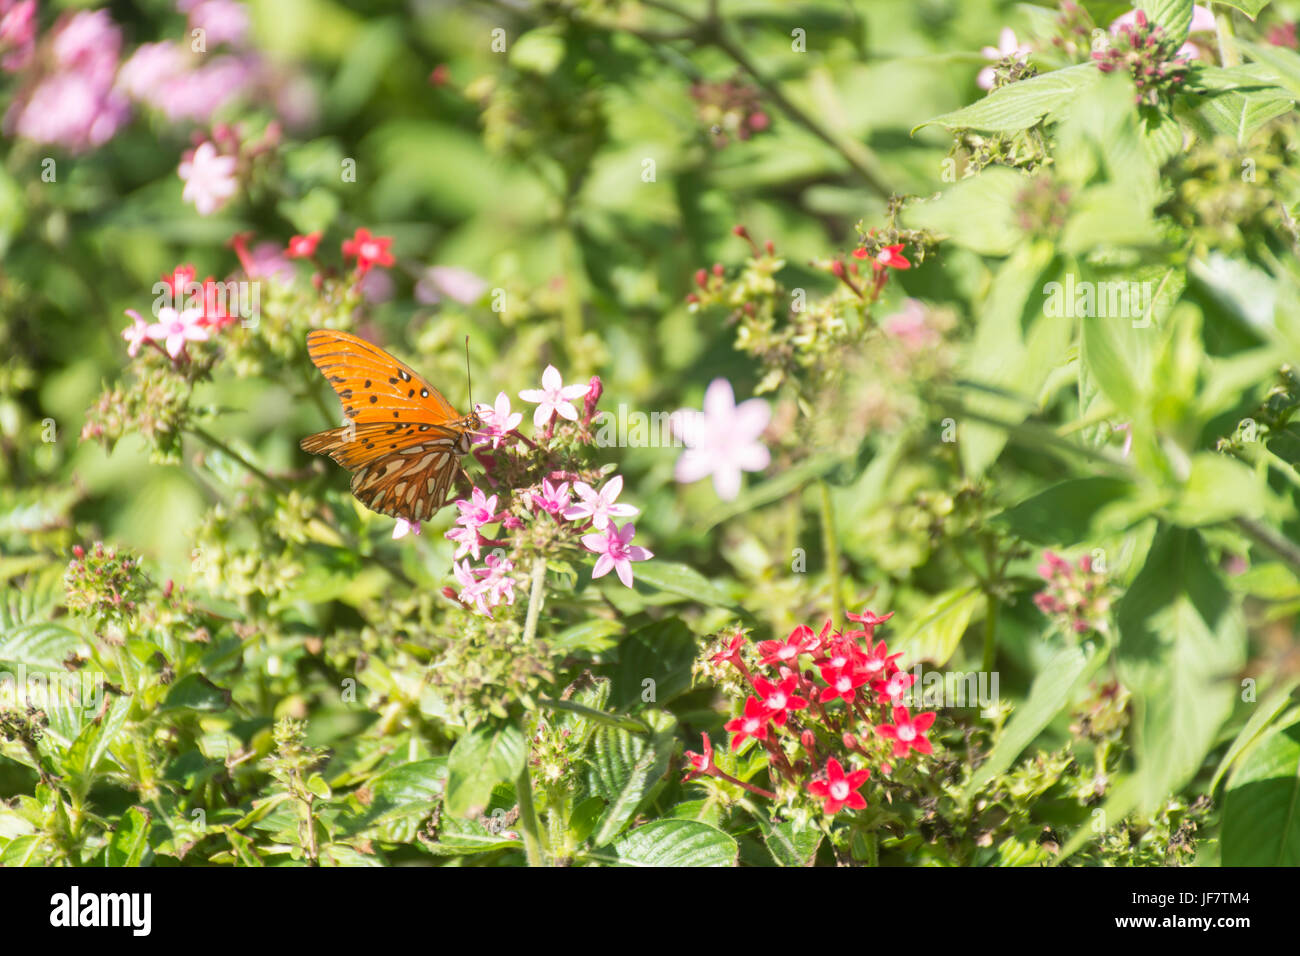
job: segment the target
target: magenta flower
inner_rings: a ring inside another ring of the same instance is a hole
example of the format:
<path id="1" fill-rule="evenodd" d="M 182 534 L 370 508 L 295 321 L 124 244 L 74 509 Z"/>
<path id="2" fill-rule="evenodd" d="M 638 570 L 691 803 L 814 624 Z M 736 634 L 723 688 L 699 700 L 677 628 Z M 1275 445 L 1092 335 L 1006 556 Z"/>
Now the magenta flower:
<path id="1" fill-rule="evenodd" d="M 467 270 L 452 266 L 435 266 L 426 269 L 415 285 L 414 294 L 417 301 L 427 305 L 437 304 L 444 298 L 449 298 L 459 303 L 468 305 L 478 301 L 488 289 L 488 282 Z"/>
<path id="2" fill-rule="evenodd" d="M 418 536 L 421 534 L 421 526 L 419 522 L 411 522 L 403 518 L 397 518 L 392 534 L 393 540 L 399 540 L 404 537 L 409 533 Z"/>
<path id="3" fill-rule="evenodd" d="M 603 534 L 591 534 L 583 536 L 581 540 L 584 547 L 593 552 L 600 555 L 593 570 L 592 579 L 600 578 L 613 569 L 625 587 L 633 587 L 633 574 L 630 562 L 646 560 L 653 557 L 653 553 L 642 547 L 629 544 L 635 533 L 635 526 L 629 522 L 621 530 L 611 521 Z"/>
<path id="4" fill-rule="evenodd" d="M 505 436 L 519 426 L 522 419 L 522 413 L 511 413 L 511 403 L 505 392 L 499 392 L 494 407 L 479 403 L 477 407 L 483 426 L 478 433 L 480 444 L 490 441 L 493 448 L 497 448 Z"/>
<path id="5" fill-rule="evenodd" d="M 31 60 L 35 44 L 35 22 L 36 0 L 0 0 L 0 50 L 4 51 L 0 61 L 0 68 L 8 72 L 15 72 L 25 68 Z"/>
<path id="6" fill-rule="evenodd" d="M 568 481 L 554 486 L 549 480 L 542 480 L 542 494 L 533 493 L 531 496 L 532 506 L 554 516 L 564 512 L 564 517 L 569 517 L 568 512 L 564 510 L 570 505 L 571 497 Z"/>
<path id="7" fill-rule="evenodd" d="M 129 343 L 128 352 L 129 357 L 135 357 L 144 343 L 151 340 L 150 329 L 151 325 L 134 310 L 128 308 L 124 313 L 133 320 L 133 324 L 122 331 L 122 336 Z"/>
<path id="8" fill-rule="evenodd" d="M 237 190 L 237 180 L 235 176 L 237 161 L 235 157 L 218 154 L 215 145 L 210 142 L 204 142 L 196 148 L 190 158 L 181 162 L 177 172 L 185 183 L 181 199 L 193 203 L 200 215 L 207 216 L 219 209 Z"/>
<path id="9" fill-rule="evenodd" d="M 564 386 L 560 372 L 552 365 L 548 365 L 542 376 L 542 389 L 521 390 L 519 397 L 527 402 L 539 404 L 534 413 L 534 427 L 540 429 L 556 415 L 571 421 L 578 421 L 578 412 L 571 400 L 585 396 L 590 388 L 590 384 Z"/>
<path id="10" fill-rule="evenodd" d="M 740 491 L 742 471 L 760 471 L 770 463 L 770 453 L 758 440 L 770 420 L 770 407 L 765 400 L 754 398 L 735 406 L 733 388 L 726 379 L 717 378 L 709 386 L 705 395 L 703 412 L 692 409 L 683 409 L 673 413 L 671 420 L 674 432 L 687 446 L 676 465 L 675 476 L 678 482 L 687 483 L 711 476 L 718 496 L 724 500 L 733 500 Z"/>
<path id="11" fill-rule="evenodd" d="M 491 617 L 493 608 L 503 603 L 509 605 L 514 603 L 514 580 L 510 573 L 513 569 L 513 563 L 492 553 L 486 560 L 484 568 L 471 568 L 468 562 L 453 563 L 453 575 L 461 586 L 457 599 L 468 606 L 472 604 L 480 614 Z"/>
<path id="12" fill-rule="evenodd" d="M 630 517 L 639 513 L 639 509 L 629 504 L 616 504 L 615 502 L 623 487 L 623 477 L 617 474 L 606 482 L 598 493 L 585 482 L 577 482 L 573 488 L 581 500 L 565 510 L 564 517 L 569 520 L 579 520 L 590 517 L 594 529 L 604 530 L 614 517 Z"/>
<path id="13" fill-rule="evenodd" d="M 498 495 L 485 496 L 482 490 L 473 488 L 471 500 L 458 500 L 454 503 L 460 512 L 460 516 L 456 519 L 456 523 L 476 531 L 480 528 L 499 520 L 501 516 L 496 513 Z"/>
<path id="14" fill-rule="evenodd" d="M 162 307 L 158 312 L 159 322 L 148 327 L 147 332 L 150 339 L 165 340 L 166 351 L 174 360 L 184 348 L 187 341 L 205 341 L 209 338 L 208 329 L 202 324 L 203 310 L 194 308 L 188 308 L 181 312 L 171 307 Z"/>
<path id="15" fill-rule="evenodd" d="M 225 43 L 237 44 L 242 41 L 249 27 L 249 15 L 244 5 L 233 0 L 179 0 L 177 8 L 188 15 L 190 29 L 201 29 L 205 32 L 207 42 L 214 46 Z"/>

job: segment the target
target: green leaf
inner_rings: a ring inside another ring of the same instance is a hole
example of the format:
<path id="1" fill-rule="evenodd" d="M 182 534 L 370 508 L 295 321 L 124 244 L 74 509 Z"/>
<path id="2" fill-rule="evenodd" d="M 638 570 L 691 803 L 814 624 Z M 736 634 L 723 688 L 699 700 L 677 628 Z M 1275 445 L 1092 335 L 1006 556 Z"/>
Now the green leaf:
<path id="1" fill-rule="evenodd" d="M 1244 664 L 1246 648 L 1244 622 L 1239 608 L 1219 580 L 1197 531 L 1168 527 L 1157 534 L 1145 564 L 1116 608 L 1119 631 L 1118 664 L 1119 678 L 1133 693 L 1135 715 L 1133 720 L 1137 804 L 1148 811 L 1186 784 L 1200 767 L 1232 709 L 1235 689 L 1231 676 Z"/>
<path id="2" fill-rule="evenodd" d="M 405 843 L 415 839 L 419 826 L 430 814 L 439 796 L 444 792 L 448 771 L 448 757 L 438 757 L 392 767 L 368 781 L 367 788 L 370 792 L 370 802 L 348 831 L 352 833 L 378 827 L 380 838 L 388 842 Z"/>
<path id="3" fill-rule="evenodd" d="M 732 607 L 735 603 L 724 590 L 687 565 L 659 560 L 653 560 L 635 566 L 635 580 L 661 590 L 676 594 L 704 604 L 720 607 Z"/>
<path id="4" fill-rule="evenodd" d="M 43 621 L 19 626 L 0 632 L 0 665 L 11 670 L 23 665 L 28 671 L 63 671 L 63 662 L 85 643 L 79 634 L 59 625 Z"/>
<path id="5" fill-rule="evenodd" d="M 1266 492 L 1265 475 L 1256 473 L 1244 463 L 1213 452 L 1202 452 L 1193 456 L 1189 476 L 1171 510 L 1171 517 L 1180 524 L 1191 526 L 1213 524 L 1238 516 L 1257 517 L 1262 513 Z"/>
<path id="6" fill-rule="evenodd" d="M 1191 113 L 1193 118 L 1203 126 L 1203 132 L 1231 138 L 1239 145 L 1245 145 L 1256 132 L 1272 120 L 1293 111 L 1295 104 L 1294 98 L 1281 90 L 1273 89 L 1247 92 L 1232 90 L 1202 97 L 1195 97 Z"/>
<path id="7" fill-rule="evenodd" d="M 1011 132 L 1028 128 L 1053 111 L 1067 104 L 1102 75 L 1091 62 L 1054 71 L 1000 88 L 979 101 L 956 111 L 936 117 L 914 128 L 912 132 L 931 124 L 939 124 L 951 129 L 967 128 L 995 132 Z"/>
<path id="8" fill-rule="evenodd" d="M 618 642 L 610 639 L 612 635 L 620 633 L 623 629 L 623 624 L 619 621 L 602 618 L 594 618 L 570 627 L 546 641 L 551 650 L 558 653 L 572 653 L 576 651 L 598 653 L 608 650 Z"/>
<path id="9" fill-rule="evenodd" d="M 118 819 L 106 849 L 106 865 L 110 867 L 139 867 L 145 853 L 149 849 L 148 836 L 151 823 L 151 816 L 148 810 L 141 807 L 132 807 Z"/>
<path id="10" fill-rule="evenodd" d="M 810 825 L 799 827 L 792 821 L 785 821 L 773 824 L 760 812 L 756 817 L 766 846 L 778 865 L 784 867 L 809 867 L 814 864 L 823 834 L 816 826 Z"/>
<path id="11" fill-rule="evenodd" d="M 1214 0 L 1218 5 L 1234 7 L 1244 13 L 1252 20 L 1256 19 L 1259 13 L 1273 1 L 1271 0 Z"/>
<path id="12" fill-rule="evenodd" d="M 1287 48 L 1265 43 L 1257 44 L 1238 40 L 1238 45 L 1254 59 L 1272 69 L 1276 74 L 1279 84 L 1294 96 L 1300 97 L 1300 54 Z"/>
<path id="13" fill-rule="evenodd" d="M 936 667 L 943 667 L 955 651 L 973 616 L 985 603 L 985 595 L 975 587 L 962 587 L 936 595 L 919 613 L 913 615 L 913 624 L 896 644 L 891 643 L 891 650 L 903 652 L 910 665 L 923 660 L 929 661 Z"/>
<path id="14" fill-rule="evenodd" d="M 1018 536 L 1036 544 L 1073 546 L 1091 537 L 1092 519 L 1102 508 L 1127 496 L 1132 488 L 1130 483 L 1120 479 L 1099 476 L 1066 480 L 1033 495 L 999 514 L 994 520 L 1005 526 Z"/>
<path id="15" fill-rule="evenodd" d="M 638 629 L 630 634 L 619 644 L 618 661 L 611 668 L 613 710 L 632 712 L 651 704 L 661 706 L 689 688 L 696 647 L 694 635 L 679 618 L 667 618 Z"/>
<path id="16" fill-rule="evenodd" d="M 1222 863 L 1226 866 L 1300 866 L 1300 721 L 1273 733 L 1252 750 L 1232 776 L 1225 798 L 1222 837 Z"/>
<path id="17" fill-rule="evenodd" d="M 479 821 L 447 816 L 442 818 L 436 841 L 420 841 L 419 846 L 436 856 L 459 856 L 480 854 L 498 850 L 519 848 L 522 842 L 519 838 L 505 835 L 513 830 L 495 834 Z"/>
<path id="18" fill-rule="evenodd" d="M 1291 693 L 1300 683 L 1300 678 L 1291 678 L 1255 708 L 1250 717 L 1234 739 L 1218 766 L 1207 791 L 1213 793 L 1222 779 L 1252 747 L 1260 741 L 1274 719 L 1291 705 Z"/>
<path id="19" fill-rule="evenodd" d="M 232 698 L 229 690 L 218 686 L 202 675 L 196 673 L 187 675 L 172 685 L 162 706 L 161 710 L 186 709 L 208 712 L 214 712 L 224 710 L 230 706 Z"/>
<path id="20" fill-rule="evenodd" d="M 964 792 L 963 799 L 968 800 L 988 782 L 1008 769 L 1020 754 L 1069 703 L 1076 687 L 1087 681 L 1105 659 L 1107 655 L 1095 651 L 1090 644 L 1082 648 L 1072 647 L 1060 651 L 1043 666 L 1031 687 L 1028 697 L 1015 711 L 987 758 L 974 772 Z"/>
<path id="21" fill-rule="evenodd" d="M 737 864 L 739 848 L 735 840 L 723 831 L 699 822 L 684 820 L 661 820 L 646 824 L 628 833 L 613 844 L 616 865 L 650 867 L 732 867 Z"/>
<path id="22" fill-rule="evenodd" d="M 1137 0 L 1136 5 L 1146 11 L 1151 21 L 1164 28 L 1169 37 L 1181 43 L 1188 36 L 1193 16 L 1194 0 Z"/>
<path id="23" fill-rule="evenodd" d="M 445 805 L 449 813 L 458 817 L 477 816 L 489 802 L 494 785 L 513 781 L 525 767 L 527 744 L 521 731 L 512 725 L 481 725 L 457 740 L 448 757 Z"/>
<path id="24" fill-rule="evenodd" d="M 1016 199 L 1031 181 L 1020 172 L 1001 166 L 990 166 L 975 176 L 962 180 L 946 189 L 937 198 L 909 203 L 903 215 L 904 222 L 911 228 L 926 229 L 983 255 L 1006 256 L 1024 242 L 1025 235 L 1016 217 Z"/>
<path id="25" fill-rule="evenodd" d="M 659 737 L 651 739 L 616 728 L 602 727 L 595 735 L 589 760 L 588 788 L 592 795 L 600 797 L 607 805 L 592 836 L 594 844 L 601 847 L 613 840 L 632 818 L 646 795 L 667 769 L 672 743 Z"/>

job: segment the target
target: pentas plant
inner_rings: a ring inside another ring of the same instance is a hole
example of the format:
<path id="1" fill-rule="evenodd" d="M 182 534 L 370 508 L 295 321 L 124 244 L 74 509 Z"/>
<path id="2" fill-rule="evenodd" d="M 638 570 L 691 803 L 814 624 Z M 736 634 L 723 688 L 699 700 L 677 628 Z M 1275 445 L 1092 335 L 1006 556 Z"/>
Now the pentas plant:
<path id="1" fill-rule="evenodd" d="M 785 638 L 753 643 L 742 630 L 725 637 L 723 647 L 704 661 L 701 669 L 734 698 L 733 717 L 724 727 L 730 735 L 729 751 L 741 758 L 758 747 L 764 754 L 769 787 L 737 777 L 735 759 L 722 760 L 706 734 L 702 753 L 686 752 L 686 781 L 711 778 L 778 804 L 782 816 L 820 814 L 826 829 L 839 813 L 866 810 L 871 794 L 862 792 L 871 780 L 883 777 L 898 780 L 917 772 L 916 762 L 934 751 L 928 735 L 937 714 L 911 712 L 905 702 L 913 677 L 898 667 L 899 652 L 891 653 L 884 640 L 875 640 L 875 630 L 894 615 L 878 616 L 869 610 L 845 615 L 855 627 L 836 629 L 828 619 L 818 631 L 801 624 Z"/>
<path id="2" fill-rule="evenodd" d="M 549 365 L 542 375 L 542 388 L 521 390 L 519 398 L 536 406 L 532 417 L 534 436 L 531 440 L 518 431 L 524 413 L 512 411 L 510 398 L 502 391 L 492 405 L 480 404 L 477 409 L 483 422 L 473 455 L 483 468 L 485 488 L 472 487 L 469 497 L 457 500 L 455 526 L 444 535 L 457 545 L 452 571 L 460 589 L 444 588 L 444 594 L 481 614 L 491 615 L 495 607 L 515 603 L 516 569 L 544 569 L 546 562 L 596 554 L 592 580 L 613 572 L 625 587 L 633 587 L 633 563 L 654 557 L 650 550 L 633 543 L 636 530 L 631 520 L 640 510 L 619 499 L 624 479 L 609 466 L 590 465 L 586 450 L 596 443 L 593 428 L 603 387 L 595 375 L 587 383 L 565 384 L 559 370 Z M 393 537 L 420 532 L 419 526 L 400 520 Z"/>

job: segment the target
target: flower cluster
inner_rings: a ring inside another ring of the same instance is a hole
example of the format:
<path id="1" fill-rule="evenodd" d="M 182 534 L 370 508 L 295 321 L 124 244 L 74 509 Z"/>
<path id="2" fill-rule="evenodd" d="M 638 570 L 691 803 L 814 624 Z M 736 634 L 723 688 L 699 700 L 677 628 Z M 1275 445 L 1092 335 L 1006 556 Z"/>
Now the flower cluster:
<path id="1" fill-rule="evenodd" d="M 98 542 L 88 551 L 80 545 L 73 546 L 73 560 L 69 563 L 65 578 L 68 610 L 91 617 L 98 628 L 120 629 L 136 618 L 139 606 L 145 597 L 149 582 L 136 557 L 119 554 L 117 550 Z"/>
<path id="2" fill-rule="evenodd" d="M 714 145 L 720 148 L 727 145 L 731 137 L 743 141 L 767 130 L 770 125 L 770 117 L 761 107 L 759 90 L 737 78 L 718 82 L 698 81 L 692 84 L 689 92 L 696 105 L 697 115 L 702 126 L 712 133 Z"/>
<path id="3" fill-rule="evenodd" d="M 1185 79 L 1189 54 L 1178 41 L 1169 36 L 1163 28 L 1149 21 L 1144 11 L 1134 10 L 1131 19 L 1116 21 L 1109 41 L 1103 48 L 1092 53 L 1092 58 L 1102 72 L 1122 71 L 1131 74 L 1137 89 L 1136 102 L 1156 106 L 1162 97 L 1177 90 Z"/>
<path id="4" fill-rule="evenodd" d="M 489 490 L 473 487 L 468 498 L 457 500 L 455 526 L 444 535 L 457 545 L 452 569 L 460 590 L 446 589 L 444 594 L 488 616 L 496 606 L 514 604 L 515 569 L 583 550 L 597 556 L 591 577 L 598 580 L 612 571 L 627 588 L 635 582 L 631 563 L 651 559 L 651 551 L 632 543 L 636 530 L 630 521 L 620 527 L 615 520 L 639 514 L 637 507 L 618 501 L 624 478 L 585 464 L 580 452 L 595 442 L 592 427 L 603 386 L 597 376 L 585 384 L 565 385 L 558 369 L 549 365 L 543 373 L 540 389 L 521 390 L 518 397 L 537 406 L 533 413 L 534 439 L 528 439 L 517 431 L 524 414 L 512 411 L 510 398 L 502 391 L 492 405 L 481 404 L 476 408 L 483 424 L 475 439 L 475 457 L 484 469 Z M 419 526 L 400 520 L 393 537 L 419 532 Z M 472 567 L 468 558 L 478 561 L 484 549 L 491 549 L 482 567 Z"/>
<path id="5" fill-rule="evenodd" d="M 1037 572 L 1046 582 L 1045 588 L 1034 597 L 1035 604 L 1043 613 L 1053 618 L 1064 631 L 1078 635 L 1106 631 L 1112 602 L 1112 590 L 1106 574 L 1096 566 L 1090 556 L 1084 555 L 1077 560 L 1077 567 L 1052 551 L 1045 551 Z"/>
<path id="6" fill-rule="evenodd" d="M 914 677 L 897 666 L 898 653 L 890 653 L 884 640 L 874 641 L 875 628 L 893 617 L 866 612 L 846 616 L 859 627 L 835 631 L 829 619 L 817 634 L 807 625 L 798 626 L 784 639 L 750 643 L 743 632 L 735 632 L 705 666 L 705 672 L 717 675 L 719 665 L 732 668 L 739 677 L 738 689 L 746 696 L 738 714 L 724 726 L 731 735 L 730 750 L 737 751 L 751 739 L 766 750 L 768 771 L 776 793 L 739 780 L 719 768 L 706 734 L 703 753 L 687 752 L 687 780 L 700 776 L 717 777 L 772 800 L 812 800 L 829 816 L 844 808 L 861 809 L 867 805 L 860 791 L 874 768 L 889 776 L 914 752 L 925 755 L 934 750 L 927 734 L 936 717 L 934 712 L 912 714 L 903 701 Z"/>

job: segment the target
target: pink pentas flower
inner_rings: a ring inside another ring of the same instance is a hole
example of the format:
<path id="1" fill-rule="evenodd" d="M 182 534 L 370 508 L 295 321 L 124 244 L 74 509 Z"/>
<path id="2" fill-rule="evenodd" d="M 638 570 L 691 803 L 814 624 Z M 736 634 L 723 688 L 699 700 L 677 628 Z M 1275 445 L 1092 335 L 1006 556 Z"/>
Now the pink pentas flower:
<path id="1" fill-rule="evenodd" d="M 1003 27 L 999 35 L 999 47 L 983 46 L 981 53 L 988 60 L 998 61 L 1008 56 L 1013 56 L 1019 61 L 1023 62 L 1032 51 L 1030 47 L 1020 44 L 1017 39 L 1015 32 L 1010 27 Z M 996 74 L 995 67 L 989 66 L 982 69 L 977 77 L 977 85 L 981 88 L 987 90 L 993 89 Z"/>
<path id="2" fill-rule="evenodd" d="M 36 0 L 0 0 L 0 68 L 9 73 L 25 69 L 30 62 L 34 51 L 36 26 L 35 20 Z"/>
<path id="3" fill-rule="evenodd" d="M 1207 7 L 1198 4 L 1193 6 L 1193 14 L 1189 29 L 1189 34 L 1210 34 L 1217 35 L 1218 28 L 1215 16 Z M 1144 10 L 1134 9 L 1120 16 L 1109 25 L 1109 33 L 1113 36 L 1118 36 L 1124 30 L 1146 25 L 1147 18 Z M 1178 49 L 1176 57 L 1184 59 L 1204 58 L 1202 48 L 1190 39 Z"/>
<path id="4" fill-rule="evenodd" d="M 869 769 L 857 770 L 846 775 L 840 762 L 832 757 L 827 762 L 825 779 L 811 781 L 807 787 L 809 794 L 825 801 L 823 809 L 828 814 L 833 815 L 846 805 L 853 809 L 862 809 L 866 807 L 865 799 L 858 791 L 864 785 L 870 774 Z"/>
<path id="5" fill-rule="evenodd" d="M 473 488 L 470 500 L 457 500 L 455 504 L 460 513 L 455 523 L 476 531 L 482 527 L 500 520 L 501 515 L 497 514 L 498 495 L 486 496 L 481 489 Z"/>
<path id="6" fill-rule="evenodd" d="M 418 537 L 421 533 L 421 527 L 420 522 L 411 522 L 403 518 L 397 518 L 392 534 L 393 540 L 398 540 L 410 533 Z"/>
<path id="7" fill-rule="evenodd" d="M 766 740 L 768 736 L 769 713 L 760 700 L 751 695 L 746 701 L 742 715 L 726 723 L 724 728 L 733 734 L 730 749 L 736 751 L 747 738 Z"/>
<path id="8" fill-rule="evenodd" d="M 165 340 L 166 351 L 172 358 L 176 358 L 184 348 L 187 341 L 206 341 L 209 337 L 208 329 L 201 323 L 204 314 L 198 309 L 188 308 L 180 312 L 170 307 L 162 307 L 158 312 L 158 322 L 150 326 L 147 331 L 149 337 L 156 340 Z"/>
<path id="9" fill-rule="evenodd" d="M 428 305 L 434 305 L 446 298 L 465 305 L 473 304 L 479 300 L 488 289 L 488 282 L 468 270 L 453 266 L 434 266 L 425 270 L 415 284 L 414 295 L 418 302 Z"/>
<path id="10" fill-rule="evenodd" d="M 894 724 L 880 724 L 875 728 L 878 735 L 894 741 L 892 756 L 897 759 L 905 756 L 912 750 L 925 754 L 932 754 L 932 745 L 924 734 L 934 722 L 936 715 L 933 711 L 911 717 L 906 707 L 898 704 L 893 710 Z"/>
<path id="11" fill-rule="evenodd" d="M 124 313 L 133 320 L 133 324 L 122 331 L 122 336 L 128 343 L 128 353 L 129 357 L 135 357 L 144 343 L 151 340 L 150 329 L 153 327 L 134 310 L 128 308 Z"/>
<path id="12" fill-rule="evenodd" d="M 458 544 L 453 560 L 458 560 L 470 553 L 476 561 L 480 558 L 480 549 L 485 540 L 476 528 L 461 525 L 457 525 L 445 533 L 444 537 Z"/>
<path id="13" fill-rule="evenodd" d="M 941 337 L 937 329 L 930 323 L 928 309 L 917 299 L 907 298 L 901 311 L 883 320 L 882 327 L 885 333 L 900 344 L 909 352 L 923 352 L 939 344 Z"/>
<path id="14" fill-rule="evenodd" d="M 189 158 L 182 160 L 177 172 L 185 184 L 181 199 L 193 203 L 200 215 L 207 216 L 218 210 L 237 191 L 238 183 L 235 174 L 237 163 L 236 157 L 220 155 L 212 142 L 204 142 L 197 147 Z"/>
<path id="15" fill-rule="evenodd" d="M 683 783 L 688 782 L 696 776 L 709 773 L 713 767 L 713 748 L 707 733 L 702 733 L 702 753 L 697 753 L 685 750 L 684 755 L 688 769 L 682 780 Z"/>
<path id="16" fill-rule="evenodd" d="M 514 603 L 514 580 L 512 576 L 513 564 L 510 560 L 491 553 L 485 561 L 485 568 L 472 568 L 467 561 L 453 563 L 453 575 L 462 587 L 456 598 L 467 606 L 473 606 L 479 613 L 490 617 L 495 607 L 503 604 L 510 605 Z"/>
<path id="17" fill-rule="evenodd" d="M 238 44 L 244 39 L 249 27 L 249 16 L 245 5 L 234 0 L 179 0 L 177 6 L 180 11 L 188 14 L 190 30 L 200 29 L 204 31 L 207 44 L 214 46 L 225 43 Z"/>
<path id="18" fill-rule="evenodd" d="M 770 462 L 770 454 L 759 438 L 770 421 L 771 412 L 767 401 L 754 397 L 736 406 L 731 384 L 724 377 L 713 380 L 706 391 L 702 411 L 682 408 L 670 417 L 672 429 L 687 447 L 676 463 L 675 474 L 677 482 L 690 483 L 711 476 L 716 493 L 724 500 L 733 500 L 740 492 L 742 471 L 762 471 Z"/>
<path id="19" fill-rule="evenodd" d="M 567 509 L 571 501 L 571 495 L 568 481 L 554 484 L 549 480 L 544 479 L 542 483 L 542 494 L 532 493 L 531 497 L 532 507 L 545 512 L 554 516 L 563 514 L 567 518 Z"/>
<path id="20" fill-rule="evenodd" d="M 583 546 L 590 551 L 599 555 L 593 570 L 592 579 L 600 578 L 614 569 L 622 584 L 629 588 L 633 586 L 633 574 L 630 562 L 647 560 L 653 557 L 653 553 L 642 547 L 630 544 L 636 531 L 634 525 L 629 522 L 621 530 L 611 521 L 603 533 L 584 535 L 581 539 Z"/>
<path id="21" fill-rule="evenodd" d="M 623 477 L 617 474 L 606 482 L 598 492 L 585 482 L 576 482 L 573 488 L 581 500 L 564 510 L 564 518 L 574 521 L 590 518 L 594 529 L 604 530 L 614 517 L 630 517 L 639 513 L 639 509 L 629 504 L 617 504 L 616 500 L 623 487 Z"/>
<path id="22" fill-rule="evenodd" d="M 533 420 L 535 428 L 540 429 L 556 415 L 570 421 L 578 421 L 578 412 L 571 400 L 585 396 L 591 388 L 589 384 L 564 385 L 560 372 L 552 365 L 548 365 L 542 376 L 542 389 L 521 390 L 519 397 L 525 401 L 538 404 Z"/>
<path id="23" fill-rule="evenodd" d="M 476 407 L 482 421 L 482 427 L 478 433 L 478 443 L 491 443 L 492 448 L 497 448 L 503 439 L 522 422 L 522 413 L 512 413 L 510 400 L 505 392 L 499 392 L 493 407 L 481 403 Z"/>

